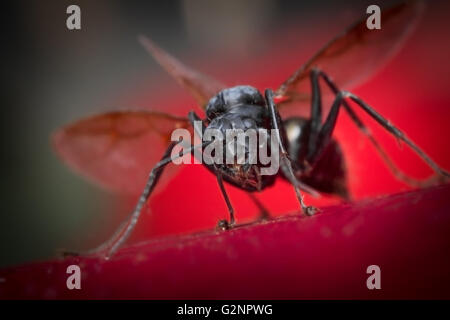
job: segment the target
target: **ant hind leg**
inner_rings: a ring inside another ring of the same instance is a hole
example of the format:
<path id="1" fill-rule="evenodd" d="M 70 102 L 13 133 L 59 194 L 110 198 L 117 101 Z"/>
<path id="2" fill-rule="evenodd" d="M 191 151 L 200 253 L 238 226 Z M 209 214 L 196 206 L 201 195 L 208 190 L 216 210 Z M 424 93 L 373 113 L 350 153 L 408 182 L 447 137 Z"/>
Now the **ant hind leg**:
<path id="1" fill-rule="evenodd" d="M 377 151 L 385 162 L 396 178 L 412 186 L 422 187 L 430 185 L 440 181 L 444 181 L 450 178 L 450 174 L 440 167 L 413 142 L 402 132 L 361 99 L 350 92 L 340 91 L 331 79 L 324 72 L 314 68 L 313 72 L 322 77 L 330 88 L 337 96 L 335 101 L 338 105 L 342 104 L 342 105 L 358 128 L 369 140 L 373 144 Z M 355 113 L 348 103 L 344 98 L 349 98 L 354 102 L 374 119 L 382 126 L 397 138 L 406 143 L 421 158 L 434 170 L 436 174 L 428 179 L 424 180 L 419 180 L 411 177 L 405 174 L 399 169 L 395 165 L 381 146 L 368 129 Z M 337 111 L 332 109 L 329 114 Z M 317 83 L 317 75 L 315 78 Z"/>

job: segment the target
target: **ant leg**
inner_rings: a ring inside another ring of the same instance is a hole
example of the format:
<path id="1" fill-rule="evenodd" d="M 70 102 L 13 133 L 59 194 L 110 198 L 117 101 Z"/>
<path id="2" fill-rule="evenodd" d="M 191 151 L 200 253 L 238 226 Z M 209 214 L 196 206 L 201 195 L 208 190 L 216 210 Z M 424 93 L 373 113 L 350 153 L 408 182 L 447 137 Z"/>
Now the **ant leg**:
<path id="1" fill-rule="evenodd" d="M 418 156 L 424 160 L 436 173 L 443 176 L 443 177 L 450 178 L 450 173 L 441 168 L 422 150 L 411 140 L 401 131 L 393 125 L 386 119 L 377 112 L 370 106 L 358 97 L 350 92 L 343 92 L 343 95 L 351 99 L 388 131 L 397 138 L 405 142 L 411 149 L 415 151 Z"/>
<path id="2" fill-rule="evenodd" d="M 416 187 L 423 187 L 431 185 L 443 179 L 438 175 L 434 175 L 429 178 L 425 180 L 416 179 L 407 175 L 398 168 L 375 138 L 369 129 L 356 114 L 349 104 L 344 100 L 342 100 L 342 104 L 344 108 L 352 120 L 358 128 L 369 140 L 375 148 L 378 153 L 386 164 L 394 176 L 399 180 L 411 186 Z M 327 74 L 320 70 L 316 68 L 311 71 L 311 72 L 322 77 L 325 81 L 325 82 L 334 93 L 338 94 L 339 90 L 337 87 Z M 316 85 L 318 85 L 318 80 L 316 75 L 315 80 Z M 313 90 L 314 92 L 314 85 Z"/>
<path id="3" fill-rule="evenodd" d="M 255 194 L 251 193 L 246 193 L 248 194 L 250 198 L 258 208 L 260 217 L 259 220 L 268 220 L 270 219 L 270 215 L 268 210 L 261 201 L 257 198 Z"/>
<path id="4" fill-rule="evenodd" d="M 182 154 L 171 156 L 172 149 L 180 142 L 172 142 L 167 149 L 164 154 L 161 161 L 158 162 L 151 171 L 143 192 L 142 193 L 135 208 L 128 218 L 125 220 L 111 238 L 96 248 L 85 253 L 88 255 L 103 253 L 106 251 L 105 258 L 109 259 L 130 236 L 139 219 L 142 209 L 157 183 L 163 171 L 165 166 L 175 159 L 183 157 L 186 154 L 191 152 L 195 149 L 203 146 L 203 144 L 189 148 Z"/>
<path id="5" fill-rule="evenodd" d="M 232 206 L 228 196 L 225 189 L 223 182 L 222 174 L 220 172 L 216 172 L 216 174 L 217 180 L 223 196 L 226 202 L 230 216 L 230 220 L 229 224 L 226 220 L 220 220 L 217 226 L 217 228 L 221 230 L 225 230 L 229 229 L 234 226 L 235 222 L 234 214 L 234 210 Z"/>
<path id="6" fill-rule="evenodd" d="M 216 170 L 214 170 L 216 174 L 217 180 L 221 191 L 227 205 L 230 217 L 230 223 L 226 220 L 221 220 L 218 222 L 217 229 L 222 230 L 227 230 L 231 228 L 235 223 L 234 210 L 225 189 L 223 182 L 222 174 Z M 188 115 L 188 117 L 193 127 L 196 134 L 199 135 L 198 128 L 194 126 L 194 121 L 201 121 L 201 119 L 195 112 L 191 111 Z M 205 132 L 205 127 L 202 121 L 202 131 Z"/>
<path id="7" fill-rule="evenodd" d="M 275 129 L 279 146 L 281 152 L 280 157 L 281 158 L 280 167 L 283 172 L 288 179 L 294 187 L 298 201 L 299 201 L 302 211 L 307 215 L 312 215 L 318 210 L 312 206 L 308 206 L 304 203 L 303 196 L 300 191 L 300 188 L 312 194 L 316 194 L 316 191 L 301 182 L 297 180 L 294 174 L 290 160 L 283 144 L 282 139 L 280 133 L 280 116 L 276 108 L 275 104 L 273 100 L 273 92 L 269 89 L 265 89 L 265 96 L 268 109 L 270 113 L 272 124 L 272 128 Z"/>
<path id="8" fill-rule="evenodd" d="M 339 92 L 334 101 L 325 121 L 321 127 L 319 132 L 317 138 L 316 144 L 314 145 L 312 150 L 308 153 L 307 160 L 309 164 L 314 164 L 330 141 L 333 132 L 335 127 L 340 108 L 342 102 L 344 97 L 343 92 Z"/>
<path id="9" fill-rule="evenodd" d="M 435 172 L 445 177 L 450 177 L 449 173 L 442 169 L 430 158 L 402 132 L 357 96 L 347 91 L 339 91 L 333 104 L 326 120 L 322 127 L 318 140 L 318 145 L 315 153 L 312 159 L 308 159 L 314 162 L 314 158 L 318 157 L 329 141 L 335 126 L 340 106 L 345 98 L 349 98 L 355 102 L 359 106 L 373 118 L 382 126 L 397 138 L 403 141 L 421 157 Z"/>
<path id="10" fill-rule="evenodd" d="M 317 143 L 317 139 L 322 125 L 322 113 L 321 92 L 318 78 L 320 74 L 318 70 L 314 68 L 310 73 L 310 79 L 312 90 L 311 110 L 310 121 L 310 132 L 308 140 L 308 150 L 307 159 L 314 153 Z"/>
<path id="11" fill-rule="evenodd" d="M 221 220 L 218 222 L 217 229 L 224 230 L 229 229 L 234 226 L 235 222 L 234 214 L 234 210 L 225 189 L 223 182 L 222 174 L 216 170 L 215 171 L 218 183 L 223 196 L 226 202 L 227 206 L 230 216 L 230 222 L 225 220 Z M 201 135 L 199 131 L 198 133 L 198 129 L 194 124 L 195 121 L 201 121 L 201 119 L 195 112 L 192 111 L 188 113 L 188 117 L 197 135 Z M 202 121 L 202 131 L 206 130 Z"/>
<path id="12" fill-rule="evenodd" d="M 173 141 L 169 146 L 163 155 L 162 160 L 155 165 L 150 174 L 143 192 L 140 197 L 134 211 L 123 221 L 118 229 L 111 238 L 96 248 L 85 253 L 88 255 L 103 253 L 106 251 L 105 258 L 107 259 L 111 257 L 123 243 L 127 240 L 138 221 L 143 206 L 153 190 L 164 168 L 171 160 L 170 154 L 177 143 Z"/>

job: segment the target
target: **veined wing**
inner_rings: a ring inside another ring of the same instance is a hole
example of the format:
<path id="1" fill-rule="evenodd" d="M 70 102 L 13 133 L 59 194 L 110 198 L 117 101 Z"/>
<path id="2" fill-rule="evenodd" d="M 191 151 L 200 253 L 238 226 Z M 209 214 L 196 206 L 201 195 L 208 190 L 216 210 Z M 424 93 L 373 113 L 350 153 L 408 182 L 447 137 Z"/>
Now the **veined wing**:
<path id="1" fill-rule="evenodd" d="M 424 8 L 423 1 L 406 1 L 382 11 L 381 16 L 381 29 L 369 30 L 366 25 L 366 17 L 354 24 L 327 44 L 302 66 L 289 77 L 278 89 L 276 93 L 280 102 L 278 103 L 281 114 L 294 113 L 309 114 L 310 90 L 309 74 L 312 68 L 317 67 L 327 73 L 340 88 L 347 90 L 367 80 L 391 58 L 395 55 L 414 28 Z M 287 110 L 295 106 L 296 110 Z"/>
<path id="2" fill-rule="evenodd" d="M 157 112 L 145 111 L 121 111 L 102 114 L 83 119 L 60 129 L 53 136 L 53 146 L 57 153 L 63 160 L 70 167 L 95 183 L 113 191 L 135 194 L 141 193 L 151 169 L 161 158 L 169 143 L 172 131 L 177 128 L 189 128 L 189 123 L 187 119 Z M 168 171 L 164 172 L 162 179 L 168 181 Z M 179 165 L 169 165 L 169 167 L 179 167 Z M 169 172 L 175 173 L 172 168 Z"/>
<path id="3" fill-rule="evenodd" d="M 159 47 L 147 37 L 140 35 L 139 40 L 144 47 L 167 72 L 182 86 L 193 96 L 201 107 L 204 108 L 209 100 L 220 91 L 226 88 L 226 86 L 218 81 L 209 76 L 203 74 L 185 65 Z"/>

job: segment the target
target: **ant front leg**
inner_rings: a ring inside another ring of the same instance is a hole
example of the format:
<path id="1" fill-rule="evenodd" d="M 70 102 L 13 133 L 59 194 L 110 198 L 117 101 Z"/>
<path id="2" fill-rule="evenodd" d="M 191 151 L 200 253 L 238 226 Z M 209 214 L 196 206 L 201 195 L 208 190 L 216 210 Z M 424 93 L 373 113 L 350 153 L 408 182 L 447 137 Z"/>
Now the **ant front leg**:
<path id="1" fill-rule="evenodd" d="M 300 191 L 300 188 L 310 193 L 315 194 L 316 192 L 308 186 L 297 180 L 294 174 L 291 162 L 288 156 L 288 154 L 284 146 L 280 133 L 280 129 L 281 125 L 280 116 L 275 105 L 273 98 L 273 92 L 269 89 L 265 89 L 265 96 L 268 109 L 269 110 L 272 124 L 272 129 L 275 129 L 276 133 L 277 141 L 281 152 L 280 157 L 280 167 L 284 174 L 288 179 L 294 187 L 296 194 L 297 198 L 299 202 L 303 213 L 307 215 L 312 215 L 317 212 L 317 209 L 311 206 L 308 206 L 304 203 L 303 196 Z"/>
<path id="2" fill-rule="evenodd" d="M 226 192 L 225 186 L 224 186 L 222 174 L 215 167 L 213 172 L 215 172 L 219 187 L 227 205 L 230 217 L 230 223 L 226 220 L 220 220 L 217 225 L 217 229 L 222 230 L 227 230 L 233 227 L 235 223 L 234 210 L 232 206 L 231 202 Z M 199 128 L 193 124 L 197 121 L 201 121 L 201 119 L 195 112 L 191 111 L 188 115 L 188 118 L 195 131 L 197 135 L 200 135 Z M 201 129 L 203 133 L 205 130 L 205 126 L 202 122 L 202 127 Z"/>
<path id="3" fill-rule="evenodd" d="M 234 210 L 224 187 L 222 175 L 220 172 L 216 171 L 216 174 L 217 180 L 223 196 L 227 205 L 230 217 L 230 223 L 226 220 L 221 220 L 218 222 L 217 229 L 222 230 L 227 230 L 234 226 L 235 223 Z"/>

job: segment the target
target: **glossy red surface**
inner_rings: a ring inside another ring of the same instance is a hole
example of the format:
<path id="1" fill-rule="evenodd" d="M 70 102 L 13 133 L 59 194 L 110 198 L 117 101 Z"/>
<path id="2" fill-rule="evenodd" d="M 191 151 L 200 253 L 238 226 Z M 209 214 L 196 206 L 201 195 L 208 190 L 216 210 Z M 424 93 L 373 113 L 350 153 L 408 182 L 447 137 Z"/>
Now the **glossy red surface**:
<path id="1" fill-rule="evenodd" d="M 313 217 L 302 217 L 296 214 L 284 216 L 273 221 L 240 227 L 228 232 L 208 232 L 181 237 L 169 238 L 142 243 L 122 250 L 110 261 L 96 259 L 78 258 L 34 264 L 0 271 L 3 282 L 0 286 L 0 298 L 54 299 L 58 298 L 91 299 L 141 299 L 145 298 L 166 299 L 186 299 L 190 298 L 209 299 L 323 299 L 363 299 L 450 298 L 448 287 L 450 279 L 450 239 L 447 234 L 450 229 L 449 201 L 450 185 L 436 187 L 358 202 L 350 205 L 331 206 Z M 81 290 L 67 290 L 66 285 L 66 267 L 75 263 L 81 267 Z M 367 275 L 366 268 L 371 265 L 378 265 L 381 270 L 381 290 L 368 290 L 366 286 Z"/>
<path id="2" fill-rule="evenodd" d="M 450 240 L 450 189 L 448 185 L 368 200 L 374 197 L 409 190 L 407 186 L 395 180 L 375 151 L 344 115 L 338 122 L 336 136 L 342 145 L 347 159 L 350 189 L 357 203 L 339 204 L 339 199 L 306 197 L 307 202 L 323 208 L 321 213 L 311 218 L 301 218 L 297 215 L 284 215 L 299 209 L 292 186 L 281 180 L 259 197 L 277 219 L 271 222 L 244 227 L 225 233 L 206 232 L 187 236 L 167 236 L 213 229 L 219 219 L 227 218 L 227 211 L 214 176 L 200 165 L 188 166 L 150 201 L 151 215 L 144 215 L 129 243 L 144 242 L 121 250 L 116 258 L 108 262 L 91 259 L 75 259 L 34 264 L 0 271 L 0 298 L 449 298 Z M 428 11 L 419 27 L 398 55 L 370 81 L 353 91 L 384 115 L 400 128 L 444 168 L 450 169 L 450 154 L 447 141 L 450 134 L 450 93 L 448 86 L 450 44 L 447 40 L 449 25 L 445 12 L 434 9 Z M 233 65 L 225 58 L 218 57 L 196 65 L 231 84 L 248 83 L 260 88 L 275 87 L 308 58 L 305 48 L 317 48 L 327 40 L 311 37 L 309 42 L 293 42 L 296 32 L 293 28 L 282 37 L 274 37 L 273 50 Z M 415 177 L 427 177 L 432 171 L 404 146 L 400 149 L 395 140 L 364 116 L 375 134 L 400 167 Z M 150 92 L 131 92 L 122 104 L 160 106 L 171 110 L 182 104 L 194 102 L 181 93 L 174 98 L 173 90 L 179 89 L 175 85 Z M 227 186 L 239 223 L 249 222 L 257 216 L 257 209 L 242 190 Z M 65 286 L 67 265 L 78 263 L 83 271 L 82 291 L 68 291 Z M 382 271 L 381 291 L 366 289 L 366 266 L 378 264 Z M 111 212 L 111 219 L 120 220 L 127 212 Z"/>

